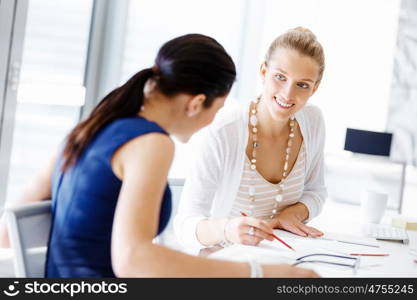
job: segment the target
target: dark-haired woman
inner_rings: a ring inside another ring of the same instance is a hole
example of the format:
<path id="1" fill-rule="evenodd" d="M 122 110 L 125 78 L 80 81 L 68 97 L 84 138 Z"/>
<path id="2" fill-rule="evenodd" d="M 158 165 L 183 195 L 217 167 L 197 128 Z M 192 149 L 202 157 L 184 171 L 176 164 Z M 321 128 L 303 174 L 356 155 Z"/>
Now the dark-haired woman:
<path id="1" fill-rule="evenodd" d="M 87 119 L 74 128 L 67 138 L 62 152 L 23 197 L 21 202 L 37 201 L 52 198 L 52 223 L 46 263 L 46 276 L 51 277 L 188 277 L 195 276 L 199 277 L 296 276 L 318 276 L 312 271 L 285 265 L 260 265 L 255 262 L 243 263 L 217 261 L 187 255 L 152 243 L 153 238 L 162 231 L 168 222 L 171 209 L 171 194 L 167 182 L 167 174 L 173 158 L 174 147 L 170 134 L 186 142 L 192 134 L 210 123 L 218 110 L 222 107 L 235 79 L 235 65 L 222 46 L 213 39 L 202 35 L 192 34 L 176 38 L 163 45 L 156 58 L 154 67 L 142 70 L 102 100 Z"/>

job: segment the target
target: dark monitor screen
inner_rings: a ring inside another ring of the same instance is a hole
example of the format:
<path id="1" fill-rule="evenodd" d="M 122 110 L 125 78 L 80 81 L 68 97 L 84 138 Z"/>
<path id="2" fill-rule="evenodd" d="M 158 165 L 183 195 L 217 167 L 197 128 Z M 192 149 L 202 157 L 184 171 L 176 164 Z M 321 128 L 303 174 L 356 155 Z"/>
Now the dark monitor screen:
<path id="1" fill-rule="evenodd" d="M 392 134 L 383 132 L 377 132 L 362 130 L 347 128 L 345 142 L 344 150 L 351 151 L 357 153 L 370 154 L 374 155 L 389 156 L 391 148 Z"/>

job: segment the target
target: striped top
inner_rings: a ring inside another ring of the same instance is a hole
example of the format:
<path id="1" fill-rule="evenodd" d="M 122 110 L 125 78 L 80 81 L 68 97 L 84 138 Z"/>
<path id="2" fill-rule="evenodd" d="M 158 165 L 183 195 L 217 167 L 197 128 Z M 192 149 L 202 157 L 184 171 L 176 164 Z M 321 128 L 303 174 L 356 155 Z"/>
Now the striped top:
<path id="1" fill-rule="evenodd" d="M 303 141 L 299 153 L 293 168 L 285 179 L 278 183 L 274 184 L 268 181 L 256 170 L 251 170 L 249 158 L 245 155 L 245 159 L 244 168 L 237 195 L 230 213 L 229 217 L 236 217 L 241 216 L 240 212 L 243 212 L 251 216 L 267 220 L 274 217 L 281 210 L 290 205 L 294 204 L 300 200 L 303 193 L 306 172 L 305 147 Z M 251 207 L 251 202 L 249 192 L 249 186 L 254 186 L 254 200 Z M 282 201 L 276 201 L 276 196 L 282 193 Z"/>

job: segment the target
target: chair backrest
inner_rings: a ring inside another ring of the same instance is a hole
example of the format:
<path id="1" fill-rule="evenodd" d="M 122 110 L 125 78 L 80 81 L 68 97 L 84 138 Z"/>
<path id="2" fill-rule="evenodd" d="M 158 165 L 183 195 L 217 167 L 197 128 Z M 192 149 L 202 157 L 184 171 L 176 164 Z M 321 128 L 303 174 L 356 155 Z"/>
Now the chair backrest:
<path id="1" fill-rule="evenodd" d="M 181 195 L 182 190 L 186 179 L 178 178 L 170 178 L 168 181 L 171 190 L 172 196 L 172 206 L 171 217 L 169 222 L 166 228 L 157 238 L 158 244 L 164 245 L 164 246 L 179 250 L 181 249 L 181 245 L 176 240 L 174 231 L 173 226 L 173 217 L 175 216 L 179 203 Z"/>
<path id="2" fill-rule="evenodd" d="M 47 245 L 51 226 L 51 201 L 40 201 L 42 202 L 33 203 L 21 206 L 11 207 L 5 210 L 7 220 L 9 236 L 14 255 L 14 267 L 16 277 L 44 277 L 45 262 Z"/>
<path id="3" fill-rule="evenodd" d="M 182 190 L 185 182 L 185 179 L 179 178 L 170 178 L 168 181 L 172 194 L 172 202 L 173 206 L 172 208 L 172 212 L 174 215 L 176 211 L 178 206 L 181 195 Z"/>

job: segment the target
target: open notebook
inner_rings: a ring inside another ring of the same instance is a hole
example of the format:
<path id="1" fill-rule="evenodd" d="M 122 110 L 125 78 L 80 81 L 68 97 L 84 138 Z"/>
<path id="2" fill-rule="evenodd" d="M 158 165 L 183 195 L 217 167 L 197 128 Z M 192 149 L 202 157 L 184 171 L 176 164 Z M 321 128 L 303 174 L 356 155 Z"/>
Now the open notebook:
<path id="1" fill-rule="evenodd" d="M 357 269 L 364 270 L 377 266 L 384 261 L 384 257 L 371 259 L 362 257 L 356 261 L 352 259 L 343 259 L 336 256 L 350 256 L 351 253 L 381 253 L 378 243 L 375 239 L 363 238 L 341 234 L 326 233 L 323 238 L 307 238 L 298 236 L 285 231 L 278 230 L 274 230 L 275 234 L 293 247 L 297 251 L 293 251 L 276 241 L 270 241 L 264 240 L 257 246 L 233 245 L 214 253 L 209 256 L 211 258 L 224 259 L 240 261 L 256 260 L 260 263 L 269 264 L 281 264 L 279 263 L 294 264 L 301 258 L 307 256 L 306 260 L 315 260 L 324 261 L 330 263 L 310 263 L 308 262 L 297 265 L 300 267 L 309 268 L 314 270 L 323 277 L 351 277 L 356 275 L 356 271 L 353 267 L 357 262 Z M 352 267 L 341 266 L 333 264 L 328 264 L 333 262 L 352 265 Z M 346 242 L 341 242 L 336 240 L 343 240 Z M 357 244 L 358 241 L 363 244 Z M 335 254 L 336 257 L 330 256 Z"/>

